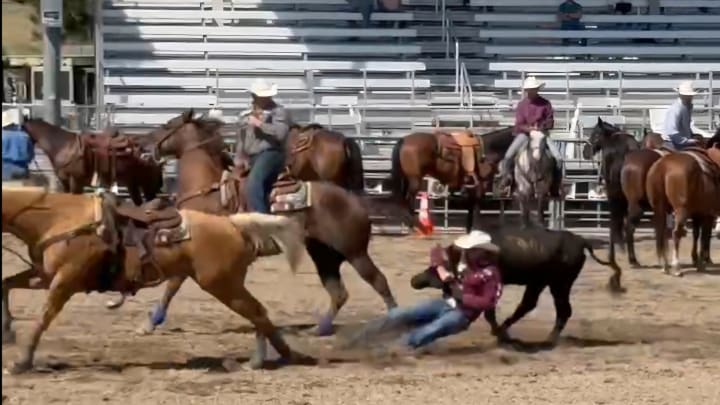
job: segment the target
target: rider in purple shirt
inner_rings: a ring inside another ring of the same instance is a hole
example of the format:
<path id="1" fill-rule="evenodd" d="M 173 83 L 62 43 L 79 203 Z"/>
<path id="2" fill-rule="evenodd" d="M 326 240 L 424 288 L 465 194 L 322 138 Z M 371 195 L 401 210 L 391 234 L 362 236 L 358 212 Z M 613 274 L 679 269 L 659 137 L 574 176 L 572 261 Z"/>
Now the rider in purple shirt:
<path id="1" fill-rule="evenodd" d="M 526 96 L 517 104 L 514 131 L 515 137 L 500 164 L 500 172 L 503 179 L 502 185 L 505 194 L 509 194 L 509 190 L 513 180 L 513 170 L 515 157 L 518 151 L 525 146 L 529 139 L 530 132 L 539 131 L 545 133 L 547 147 L 556 162 L 558 170 L 562 168 L 562 156 L 557 146 L 549 136 L 549 130 L 553 129 L 554 125 L 553 107 L 548 100 L 539 95 L 539 90 L 545 85 L 541 82 L 531 75 L 524 81 L 523 86 Z M 559 195 L 559 184 L 554 184 L 552 194 Z"/>

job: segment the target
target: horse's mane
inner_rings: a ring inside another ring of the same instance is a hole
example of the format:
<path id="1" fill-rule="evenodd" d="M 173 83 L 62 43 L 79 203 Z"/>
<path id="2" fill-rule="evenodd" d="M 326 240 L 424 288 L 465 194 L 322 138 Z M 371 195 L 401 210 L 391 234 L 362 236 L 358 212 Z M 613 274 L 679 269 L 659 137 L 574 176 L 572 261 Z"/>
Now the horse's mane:
<path id="1" fill-rule="evenodd" d="M 321 124 L 315 123 L 311 123 L 304 126 L 299 124 L 294 124 L 290 126 L 290 130 L 294 130 L 294 129 L 298 130 L 302 132 L 309 130 L 324 130 L 325 128 Z"/>
<path id="2" fill-rule="evenodd" d="M 718 127 L 714 136 L 710 138 L 707 144 L 707 148 L 714 148 L 712 147 L 720 148 L 720 127 Z"/>
<path id="3" fill-rule="evenodd" d="M 224 125 L 223 121 L 218 119 L 205 117 L 193 117 L 190 122 L 197 126 L 201 134 L 201 140 L 209 138 L 216 135 L 221 129 Z"/>

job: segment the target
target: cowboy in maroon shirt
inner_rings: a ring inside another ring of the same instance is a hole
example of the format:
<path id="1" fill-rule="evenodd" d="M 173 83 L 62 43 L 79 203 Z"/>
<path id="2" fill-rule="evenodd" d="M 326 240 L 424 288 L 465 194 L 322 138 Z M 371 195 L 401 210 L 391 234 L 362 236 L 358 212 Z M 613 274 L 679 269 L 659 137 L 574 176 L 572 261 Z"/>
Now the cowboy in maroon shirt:
<path id="1" fill-rule="evenodd" d="M 533 76 L 529 76 L 523 83 L 523 89 L 527 96 L 517 104 L 514 131 L 515 137 L 500 164 L 500 171 L 503 178 L 502 185 L 505 193 L 509 194 L 509 190 L 513 180 L 513 167 L 515 156 L 519 150 L 525 146 L 529 139 L 530 131 L 539 131 L 545 134 L 548 148 L 555 160 L 558 168 L 562 167 L 562 156 L 557 146 L 549 136 L 549 130 L 553 129 L 554 125 L 553 107 L 548 100 L 539 95 L 539 91 L 545 84 Z M 553 194 L 558 194 L 559 184 L 554 184 Z"/>
<path id="2" fill-rule="evenodd" d="M 385 318 L 374 322 L 364 329 L 355 339 L 368 337 L 390 330 L 409 326 L 413 327 L 404 341 L 409 347 L 414 349 L 427 345 L 437 339 L 462 332 L 485 311 L 495 307 L 502 293 L 502 286 L 500 274 L 496 264 L 499 248 L 492 243 L 489 235 L 480 231 L 474 231 L 457 239 L 453 244 L 461 250 L 461 259 L 456 272 L 449 271 L 447 262 L 444 257 L 444 250 L 439 244 L 431 252 L 431 267 L 419 275 L 428 281 L 423 285 L 418 287 L 417 276 L 413 280 L 413 287 L 418 288 L 429 286 L 435 286 L 443 290 L 443 297 L 429 300 L 411 307 L 392 309 Z"/>

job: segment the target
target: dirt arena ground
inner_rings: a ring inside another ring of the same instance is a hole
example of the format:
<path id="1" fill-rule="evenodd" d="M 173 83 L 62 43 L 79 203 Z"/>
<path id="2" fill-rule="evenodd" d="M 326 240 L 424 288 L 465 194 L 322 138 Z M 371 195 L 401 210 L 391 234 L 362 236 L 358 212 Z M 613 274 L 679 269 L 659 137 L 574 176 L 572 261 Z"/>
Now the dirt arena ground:
<path id="1" fill-rule="evenodd" d="M 313 338 L 301 326 L 315 322 L 317 312 L 327 306 L 327 297 L 310 265 L 293 277 L 279 258 L 258 261 L 249 278 L 249 287 L 268 308 L 272 319 L 279 325 L 293 326 L 286 335 L 294 348 L 321 359 L 318 366 L 289 366 L 276 370 L 227 372 L 223 367 L 224 358 L 248 359 L 254 339 L 247 322 L 229 311 L 188 281 L 170 308 L 168 321 L 154 336 L 136 336 L 135 330 L 162 289 L 143 290 L 115 312 L 103 307 L 109 296 L 98 294 L 76 296 L 42 339 L 37 357 L 38 370 L 28 375 L 2 377 L 3 404 L 286 404 L 291 405 L 354 404 L 449 404 L 472 403 L 497 404 L 720 404 L 720 276 L 692 275 L 679 279 L 663 275 L 659 269 L 626 270 L 624 281 L 628 293 L 615 299 L 605 288 L 610 271 L 589 260 L 571 295 L 574 312 L 560 346 L 551 351 L 528 353 L 497 347 L 482 319 L 465 334 L 435 344 L 430 353 L 418 358 L 342 351 L 337 343 L 356 325 L 384 312 L 380 298 L 349 267 L 342 269 L 351 296 L 339 319 L 339 337 Z M 425 265 L 433 240 L 375 237 L 371 253 L 388 278 L 401 306 L 438 293 L 412 291 L 408 278 Z M 554 311 L 549 293 L 545 292 L 537 309 L 511 331 L 515 337 L 541 341 L 552 328 Z M 41 309 L 45 293 L 18 291 L 11 296 L 11 309 L 19 320 L 15 324 L 20 342 L 27 336 L 33 318 Z M 504 319 L 518 302 L 523 290 L 510 285 L 501 301 L 500 314 Z M 20 270 L 20 262 L 3 251 L 3 277 Z M 656 263 L 649 242 L 642 242 L 638 259 L 647 265 Z M 4 367 L 17 357 L 16 346 L 3 347 L 2 362 Z M 720 262 L 720 243 L 714 241 L 714 259 Z M 3 244 L 19 245 L 17 241 L 3 235 Z M 686 239 L 683 260 L 690 261 Z"/>

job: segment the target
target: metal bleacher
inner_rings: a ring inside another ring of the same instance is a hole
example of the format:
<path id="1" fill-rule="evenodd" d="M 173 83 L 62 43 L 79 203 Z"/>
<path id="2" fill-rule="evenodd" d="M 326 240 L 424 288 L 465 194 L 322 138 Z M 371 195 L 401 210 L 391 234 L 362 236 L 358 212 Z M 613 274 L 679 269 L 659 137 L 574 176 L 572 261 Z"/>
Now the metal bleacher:
<path id="1" fill-rule="evenodd" d="M 561 212 L 580 221 L 599 223 L 607 216 L 599 203 L 586 200 L 598 177 L 595 164 L 581 159 L 578 146 L 583 130 L 601 116 L 633 132 L 650 126 L 650 110 L 666 107 L 675 96 L 672 89 L 679 81 L 692 79 L 703 94 L 695 99 L 695 124 L 709 132 L 720 109 L 717 90 L 720 72 L 720 0 L 659 0 L 660 10 L 651 10 L 648 0 L 633 0 L 630 14 L 614 14 L 615 0 L 582 0 L 584 31 L 560 31 L 556 13 L 561 0 L 470 0 L 466 6 L 463 0 L 403 0 L 400 11 L 372 13 L 370 27 L 361 27 L 362 17 L 346 0 L 102 0 L 98 45 L 102 87 L 100 103 L 108 107 L 110 123 L 135 130 L 152 127 L 191 107 L 201 112 L 218 107 L 229 124 L 251 101 L 246 90 L 255 78 L 262 77 L 279 85 L 278 100 L 288 108 L 296 122 L 317 122 L 360 139 L 371 184 L 389 171 L 389 155 L 394 139 L 416 129 L 473 127 L 482 133 L 511 123 L 523 78 L 535 74 L 547 83 L 543 93 L 557 109 L 555 137 L 560 138 L 568 160 L 568 183 L 578 183 L 575 205 L 562 206 Z M 587 43 L 563 45 L 563 40 L 581 40 Z"/>

